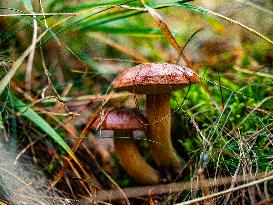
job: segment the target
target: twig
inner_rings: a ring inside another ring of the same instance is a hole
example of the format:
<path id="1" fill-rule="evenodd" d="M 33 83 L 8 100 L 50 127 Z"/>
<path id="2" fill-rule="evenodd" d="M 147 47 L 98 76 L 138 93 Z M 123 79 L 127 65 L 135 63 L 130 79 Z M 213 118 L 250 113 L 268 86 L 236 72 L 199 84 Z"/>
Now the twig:
<path id="1" fill-rule="evenodd" d="M 185 190 L 195 189 L 195 190 L 200 188 L 200 184 L 199 183 L 195 181 L 192 182 L 183 182 L 167 184 L 156 185 L 148 186 L 137 187 L 125 188 L 123 190 L 127 198 L 133 198 L 143 196 L 147 196 L 148 194 L 152 195 L 163 194 L 179 192 L 181 192 Z M 85 197 L 81 200 L 82 204 L 87 204 L 92 201 L 97 200 L 103 201 L 112 200 L 118 200 L 123 198 L 124 197 L 120 191 L 118 190 L 101 190 L 103 191 L 98 191 L 95 197 L 91 199 L 92 198 Z M 225 177 L 225 178 L 205 180 L 205 184 L 206 183 L 208 187 L 224 185 L 231 183 L 233 179 L 233 177 Z M 237 183 L 246 182 L 244 181 L 256 179 L 261 177 L 265 175 L 259 175 L 257 176 L 238 176 L 236 182 Z M 208 197 L 210 196 L 212 195 L 208 195 Z"/>

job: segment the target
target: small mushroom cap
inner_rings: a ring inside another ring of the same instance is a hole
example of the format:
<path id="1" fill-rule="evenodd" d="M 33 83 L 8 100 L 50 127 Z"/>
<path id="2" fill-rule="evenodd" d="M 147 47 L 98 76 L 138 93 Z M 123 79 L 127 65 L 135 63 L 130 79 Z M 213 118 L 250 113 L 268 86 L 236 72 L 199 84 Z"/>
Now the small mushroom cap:
<path id="1" fill-rule="evenodd" d="M 98 129 L 100 128 L 106 130 L 141 130 L 146 131 L 148 123 L 146 118 L 144 116 L 141 111 L 135 108 L 115 108 L 117 109 L 103 111 L 101 115 L 96 118 L 92 126 L 93 128 Z"/>
<path id="2" fill-rule="evenodd" d="M 147 63 L 145 64 L 141 64 L 134 67 L 125 71 L 117 77 L 113 84 L 113 88 L 121 90 L 124 90 L 136 93 L 142 94 L 165 93 L 169 93 L 190 84 L 200 82 L 200 78 L 191 69 L 174 64 L 160 63 Z"/>

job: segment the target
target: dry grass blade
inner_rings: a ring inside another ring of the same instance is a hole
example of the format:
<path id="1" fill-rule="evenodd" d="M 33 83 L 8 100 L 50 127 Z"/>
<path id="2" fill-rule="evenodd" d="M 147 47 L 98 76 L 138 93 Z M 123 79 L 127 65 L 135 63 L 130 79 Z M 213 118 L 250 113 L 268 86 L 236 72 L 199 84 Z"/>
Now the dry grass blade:
<path id="1" fill-rule="evenodd" d="M 31 77 L 33 65 L 33 62 L 35 54 L 35 50 L 37 38 L 38 28 L 36 17 L 34 13 L 33 14 L 33 31 L 32 44 L 33 48 L 30 52 L 28 59 L 26 71 L 25 84 L 26 82 L 26 88 L 30 93 L 31 87 Z"/>
<path id="2" fill-rule="evenodd" d="M 246 69 L 240 67 L 235 65 L 234 68 L 236 70 L 240 72 L 249 74 L 259 76 L 268 78 L 272 78 L 273 80 L 273 75 L 261 72 L 253 71 Z"/>
<path id="3" fill-rule="evenodd" d="M 79 105 L 85 104 L 92 103 L 100 103 L 104 101 L 105 99 L 105 95 L 99 94 L 95 95 L 84 95 L 76 97 L 63 97 L 62 95 L 62 99 L 65 103 L 74 102 L 72 103 L 81 102 L 83 103 Z M 126 92 L 118 92 L 120 93 L 115 93 L 111 94 L 111 101 L 113 101 L 127 98 L 133 96 L 133 94 Z M 56 102 L 56 99 L 51 98 L 43 100 L 44 103 L 49 103 Z"/>
<path id="4" fill-rule="evenodd" d="M 79 139 L 74 145 L 72 149 L 72 151 L 74 154 L 82 142 L 84 137 L 87 133 L 90 127 L 97 116 L 99 115 L 100 109 L 98 109 L 92 116 L 89 121 L 87 125 L 84 128 L 80 134 L 80 138 Z M 49 189 L 53 188 L 62 178 L 63 177 L 66 170 L 68 166 L 70 161 L 71 161 L 71 157 L 69 157 L 65 162 L 61 169 L 57 175 L 56 179 L 53 181 L 52 181 L 50 186 Z M 96 188 L 101 188 L 101 186 L 97 180 L 95 184 L 96 186 Z M 87 172 L 84 173 L 89 181 L 90 177 L 88 177 L 88 176 Z"/>
<path id="5" fill-rule="evenodd" d="M 72 170 L 77 178 L 81 179 L 82 178 L 81 177 L 77 170 L 71 161 L 68 157 L 63 157 L 65 160 L 70 166 Z M 83 186 L 85 190 L 89 195 L 91 197 L 92 195 L 87 187 L 82 180 L 80 180 L 81 185 Z"/>
<path id="6" fill-rule="evenodd" d="M 154 9 L 145 4 L 145 1 L 143 0 L 141 0 L 142 3 L 147 10 L 148 12 L 153 18 L 157 23 L 161 30 L 164 34 L 167 39 L 173 47 L 174 47 L 178 54 L 180 54 L 180 52 L 183 59 L 188 67 L 192 68 L 192 66 L 191 64 L 183 52 L 181 53 L 182 48 L 181 47 L 177 42 L 173 35 L 172 34 L 166 23 L 165 23 L 163 19 L 158 12 Z"/>
<path id="7" fill-rule="evenodd" d="M 175 49 L 179 52 L 181 51 L 181 48 L 172 34 L 167 25 L 164 21 L 160 14 L 154 9 L 146 5 L 144 1 L 142 0 L 142 2 L 145 7 L 149 13 L 157 23 L 158 25 L 165 35 L 165 36 L 167 39 Z"/>
<path id="8" fill-rule="evenodd" d="M 140 54 L 135 51 L 132 50 L 126 47 L 125 47 L 109 38 L 106 37 L 102 35 L 91 35 L 90 33 L 90 37 L 95 38 L 99 41 L 110 46 L 124 54 L 130 57 L 138 62 L 143 63 L 148 62 L 147 59 Z"/>

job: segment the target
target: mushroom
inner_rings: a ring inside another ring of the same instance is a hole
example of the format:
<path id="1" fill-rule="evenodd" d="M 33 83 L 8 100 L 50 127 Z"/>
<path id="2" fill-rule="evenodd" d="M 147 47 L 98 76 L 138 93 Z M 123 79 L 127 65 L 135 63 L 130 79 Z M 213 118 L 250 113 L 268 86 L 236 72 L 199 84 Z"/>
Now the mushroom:
<path id="1" fill-rule="evenodd" d="M 150 125 L 148 133 L 149 139 L 154 142 L 150 144 L 151 155 L 159 167 L 171 167 L 178 171 L 182 169 L 181 161 L 175 152 L 172 144 L 170 130 L 171 132 L 170 93 L 187 85 L 194 83 L 200 82 L 199 78 L 191 69 L 174 64 L 160 63 L 147 63 L 145 64 L 141 64 L 125 71 L 117 77 L 113 84 L 114 89 L 124 90 L 139 94 L 146 94 L 146 106 L 147 118 Z"/>
<path id="2" fill-rule="evenodd" d="M 140 130 L 147 131 L 147 122 L 146 118 L 142 115 L 138 109 L 130 108 L 119 108 L 108 111 L 101 116 L 96 118 L 92 126 L 96 128 L 100 128 L 106 130 L 114 130 L 114 141 L 115 153 L 121 165 L 128 174 L 137 182 L 143 184 L 155 184 L 160 181 L 160 177 L 159 172 L 150 166 L 142 157 L 134 141 L 133 136 L 133 130 Z"/>

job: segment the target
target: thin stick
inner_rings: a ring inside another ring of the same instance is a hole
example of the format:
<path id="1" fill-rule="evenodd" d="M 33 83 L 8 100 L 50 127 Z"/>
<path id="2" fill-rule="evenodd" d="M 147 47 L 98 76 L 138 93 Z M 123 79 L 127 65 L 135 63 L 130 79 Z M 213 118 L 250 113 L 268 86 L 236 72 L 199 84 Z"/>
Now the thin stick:
<path id="1" fill-rule="evenodd" d="M 195 189 L 196 190 L 200 188 L 200 184 L 197 182 L 178 182 L 180 183 L 163 184 L 159 185 L 147 186 L 138 187 L 124 188 L 123 191 L 125 194 L 127 198 L 134 198 L 142 196 L 147 196 L 149 193 L 150 195 L 165 194 L 179 192 L 181 192 L 185 190 Z M 102 190 L 97 192 L 95 197 L 91 198 L 85 197 L 81 200 L 82 204 L 88 204 L 88 202 L 93 202 L 98 200 L 103 201 L 118 200 L 124 198 L 124 195 L 118 190 Z M 224 177 L 226 178 L 213 179 L 205 180 L 205 184 L 206 183 L 208 187 L 217 186 L 219 186 L 229 184 L 233 181 L 233 177 Z M 256 176 L 238 176 L 235 181 L 237 183 L 246 182 L 244 181 L 253 180 L 259 178 L 260 178 L 265 175 L 263 174 Z M 210 196 L 212 195 L 207 195 Z"/>

